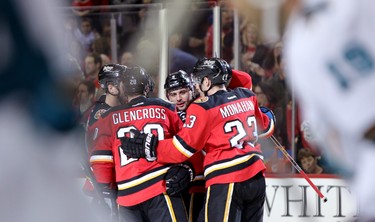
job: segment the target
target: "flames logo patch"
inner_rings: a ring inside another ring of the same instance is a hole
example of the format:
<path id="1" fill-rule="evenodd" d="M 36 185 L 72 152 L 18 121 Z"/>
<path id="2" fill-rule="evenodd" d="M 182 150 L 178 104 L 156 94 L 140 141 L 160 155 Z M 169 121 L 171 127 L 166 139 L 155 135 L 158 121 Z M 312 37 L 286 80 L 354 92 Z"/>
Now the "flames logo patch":
<path id="1" fill-rule="evenodd" d="M 105 111 L 106 113 L 106 110 L 104 109 L 100 109 L 95 113 L 94 117 L 97 121 Z"/>
<path id="2" fill-rule="evenodd" d="M 197 99 L 193 102 L 199 103 L 202 103 L 207 102 L 209 98 L 207 97 L 201 97 Z"/>

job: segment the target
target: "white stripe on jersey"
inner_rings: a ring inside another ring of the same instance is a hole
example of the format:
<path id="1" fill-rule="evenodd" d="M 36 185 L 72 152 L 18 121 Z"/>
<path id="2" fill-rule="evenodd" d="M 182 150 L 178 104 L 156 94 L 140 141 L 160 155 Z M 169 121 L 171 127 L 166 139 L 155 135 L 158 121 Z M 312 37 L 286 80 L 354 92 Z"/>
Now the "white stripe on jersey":
<path id="1" fill-rule="evenodd" d="M 184 147 L 178 140 L 174 135 L 173 139 L 173 143 L 176 148 L 185 156 L 189 158 L 192 156 L 193 156 L 194 153 L 193 153 L 186 149 Z"/>
<path id="2" fill-rule="evenodd" d="M 111 155 L 94 155 L 90 157 L 90 162 L 113 162 L 113 156 Z"/>
<path id="3" fill-rule="evenodd" d="M 133 187 L 150 180 L 161 175 L 166 173 L 169 169 L 171 167 L 166 167 L 164 168 L 159 170 L 151 173 L 149 173 L 139 178 L 126 183 L 118 184 L 118 190 L 123 190 L 127 189 L 131 187 Z"/>

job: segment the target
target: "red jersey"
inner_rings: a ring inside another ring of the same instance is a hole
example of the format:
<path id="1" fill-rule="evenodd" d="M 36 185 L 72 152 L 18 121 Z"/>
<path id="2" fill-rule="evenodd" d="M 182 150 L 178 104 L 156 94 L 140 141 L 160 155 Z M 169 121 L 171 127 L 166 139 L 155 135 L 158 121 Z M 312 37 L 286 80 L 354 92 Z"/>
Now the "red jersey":
<path id="1" fill-rule="evenodd" d="M 90 162 L 97 180 L 100 183 L 110 183 L 114 168 L 118 192 L 117 204 L 124 206 L 134 206 L 158 195 L 166 191 L 164 177 L 169 167 L 154 161 L 151 162 L 144 159 L 129 158 L 125 155 L 120 147 L 121 143 L 119 138 L 129 135 L 130 129 L 137 129 L 148 133 L 152 133 L 157 136 L 160 141 L 166 138 L 170 138 L 178 132 L 179 118 L 175 110 L 175 106 L 161 99 L 155 98 L 147 98 L 140 96 L 123 105 L 112 108 L 102 115 L 102 118 L 98 123 L 100 123 L 98 135 L 94 143 L 94 149 L 90 158 Z"/>
<path id="2" fill-rule="evenodd" d="M 274 124 L 267 116 L 260 111 L 256 98 L 253 92 L 244 88 L 237 88 L 232 91 L 227 91 L 221 90 L 210 96 L 201 98 L 193 102 L 188 108 L 186 121 L 182 130 L 171 139 L 160 141 L 156 150 L 157 154 L 157 161 L 162 163 L 171 162 L 181 162 L 190 157 L 198 151 L 203 149 L 206 153 L 204 161 L 204 173 L 207 187 L 214 184 L 219 184 L 244 181 L 265 170 L 260 150 L 254 145 L 257 140 L 259 132 L 264 137 L 268 136 L 273 132 Z"/>
<path id="3" fill-rule="evenodd" d="M 90 112 L 90 114 L 87 120 L 86 127 L 85 141 L 88 155 L 87 158 L 90 158 L 93 148 L 93 142 L 96 137 L 98 132 L 98 128 L 97 123 L 102 114 L 112 107 L 105 103 L 105 95 L 102 95 L 95 103 L 92 108 Z M 91 193 L 94 189 L 94 188 L 91 182 L 90 182 L 88 178 L 85 183 L 83 188 L 84 192 L 88 195 L 93 195 L 95 194 Z"/>
<path id="4" fill-rule="evenodd" d="M 233 89 L 239 87 L 243 87 L 252 90 L 252 80 L 251 76 L 247 73 L 243 71 L 237 70 L 232 69 L 232 77 L 230 82 L 228 86 L 229 89 Z"/>
<path id="5" fill-rule="evenodd" d="M 88 0 L 84 1 L 73 1 L 71 5 L 74 7 L 86 7 L 93 6 L 93 1 L 91 0 Z M 78 10 L 82 10 L 82 9 L 78 9 Z M 84 9 L 84 10 L 88 10 L 86 9 Z"/>
<path id="6" fill-rule="evenodd" d="M 97 123 L 102 114 L 111 108 L 111 106 L 106 103 L 105 102 L 105 95 L 102 95 L 95 103 L 92 108 L 88 119 L 86 125 L 86 143 L 88 151 L 89 156 L 90 156 L 92 151 L 93 141 L 96 137 L 98 132 L 98 128 Z"/>
<path id="7" fill-rule="evenodd" d="M 187 160 L 193 166 L 195 174 L 195 176 L 191 184 L 189 191 L 191 193 L 196 193 L 194 192 L 202 193 L 206 193 L 205 188 L 204 183 L 205 185 L 204 174 L 204 170 L 203 166 L 204 158 L 204 152 L 202 151 L 203 152 L 198 152 L 196 153 L 191 157 Z M 186 116 L 186 111 L 178 111 L 178 114 L 180 118 L 180 124 L 179 129 L 181 130 L 186 119 L 185 118 Z M 185 115 L 181 115 L 181 113 L 184 113 Z"/>
<path id="8" fill-rule="evenodd" d="M 204 168 L 203 169 L 204 157 L 205 159 L 204 154 L 202 151 L 200 151 L 196 153 L 190 158 L 188 160 L 193 166 L 195 172 L 195 176 L 191 184 L 189 191 L 191 193 L 204 193 L 206 192 L 205 187 Z"/>

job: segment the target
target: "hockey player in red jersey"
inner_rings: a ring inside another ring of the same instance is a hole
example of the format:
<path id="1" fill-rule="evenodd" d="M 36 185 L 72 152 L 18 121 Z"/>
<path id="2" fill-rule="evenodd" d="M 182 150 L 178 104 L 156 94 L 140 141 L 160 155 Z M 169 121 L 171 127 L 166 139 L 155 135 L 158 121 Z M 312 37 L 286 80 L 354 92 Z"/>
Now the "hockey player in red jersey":
<path id="1" fill-rule="evenodd" d="M 195 153 L 202 149 L 206 152 L 204 163 L 204 173 L 206 181 L 207 193 L 205 208 L 205 221 L 236 221 L 237 211 L 241 211 L 241 221 L 261 221 L 263 217 L 263 206 L 265 198 L 265 181 L 263 173 L 265 168 L 260 151 L 253 146 L 259 136 L 269 137 L 273 132 L 275 118 L 270 110 L 264 107 L 259 108 L 254 93 L 244 88 L 237 88 L 232 91 L 227 91 L 225 85 L 231 76 L 231 69 L 225 61 L 217 58 L 201 60 L 196 66 L 193 73 L 194 82 L 199 85 L 200 90 L 207 96 L 195 100 L 189 107 L 187 111 L 186 121 L 182 130 L 171 139 L 160 141 L 151 134 L 134 131 L 134 138 L 125 137 L 121 139 L 123 151 L 129 156 L 136 157 L 156 158 L 159 163 L 176 163 L 184 161 Z"/>
<path id="2" fill-rule="evenodd" d="M 86 195 L 93 197 L 92 203 L 102 205 L 107 203 L 100 203 L 105 200 L 100 197 L 109 198 L 111 201 L 112 219 L 118 218 L 117 209 L 117 205 L 115 201 L 116 196 L 115 193 L 117 189 L 114 182 L 115 178 L 113 177 L 111 184 L 107 187 L 103 188 L 99 186 L 92 174 L 91 169 L 88 163 L 93 147 L 93 142 L 98 133 L 98 121 L 102 114 L 112 107 L 119 105 L 125 102 L 126 98 L 124 94 L 120 94 L 119 84 L 127 68 L 126 66 L 115 64 L 107 64 L 102 67 L 98 74 L 98 78 L 100 86 L 105 92 L 95 103 L 91 110 L 86 126 L 86 132 L 85 136 L 87 152 L 85 156 L 86 157 L 84 165 L 87 179 L 83 187 L 83 190 Z"/>
<path id="3" fill-rule="evenodd" d="M 185 165 L 176 165 L 167 172 L 166 179 L 167 192 L 174 193 L 178 193 L 183 192 L 184 198 L 188 205 L 189 221 L 193 222 L 198 221 L 198 217 L 204 208 L 205 186 L 203 171 L 203 164 L 204 156 L 203 151 L 197 153 L 190 158 L 188 160 L 194 168 L 195 173 L 195 177 L 191 183 L 188 179 L 189 172 L 183 173 L 187 170 Z M 179 71 L 169 74 L 165 81 L 164 87 L 167 99 L 172 103 L 176 104 L 177 112 L 181 120 L 181 129 L 186 119 L 186 111 L 188 107 L 193 101 L 195 97 L 194 87 L 191 77 L 184 71 L 179 69 Z M 189 187 L 189 196 L 184 192 Z"/>
<path id="4" fill-rule="evenodd" d="M 190 76 L 182 70 L 168 75 L 165 82 L 164 88 L 166 91 L 166 95 L 167 99 L 175 104 L 178 111 L 179 116 L 183 123 L 185 123 L 186 115 L 186 110 L 196 97 L 193 83 Z M 189 211 L 188 209 L 190 221 L 196 221 L 204 219 L 202 218 L 198 218 L 200 211 L 204 208 L 203 201 L 205 196 L 203 166 L 203 161 L 204 155 L 202 150 L 189 159 L 192 163 L 195 169 L 196 176 L 195 177 L 191 184 L 190 192 Z M 166 175 L 167 183 L 167 191 L 176 193 L 182 190 L 189 185 L 186 181 L 186 177 L 183 173 L 175 174 L 176 170 L 170 169 Z M 243 87 L 251 89 L 252 87 L 252 83 L 250 75 L 244 72 L 236 70 L 232 70 L 232 77 L 228 87 L 229 88 Z M 183 169 L 182 166 L 175 165 L 174 168 Z"/>
<path id="5" fill-rule="evenodd" d="M 105 92 L 95 103 L 93 107 L 90 115 L 86 125 L 86 139 L 89 156 L 91 154 L 92 146 L 92 142 L 97 133 L 97 128 L 95 124 L 98 121 L 102 114 L 112 107 L 125 103 L 126 99 L 125 95 L 121 95 L 119 87 L 120 81 L 125 72 L 127 68 L 126 66 L 117 64 L 108 64 L 103 66 L 99 72 L 98 77 L 99 82 L 100 86 Z"/>
<path id="6" fill-rule="evenodd" d="M 98 182 L 104 186 L 111 182 L 112 175 L 115 175 L 118 190 L 117 199 L 119 206 L 120 220 L 125 221 L 152 221 L 156 222 L 173 221 L 187 221 L 186 211 L 181 197 L 177 196 L 170 196 L 166 194 L 165 182 L 164 178 L 167 171 L 170 167 L 152 160 L 154 159 L 132 158 L 125 155 L 120 147 L 121 144 L 119 139 L 126 135 L 130 136 L 130 130 L 141 130 L 148 133 L 154 133 L 160 141 L 166 138 L 170 138 L 178 132 L 179 118 L 175 111 L 175 106 L 160 99 L 147 98 L 148 93 L 152 87 L 150 78 L 141 67 L 127 68 L 124 79 L 120 82 L 119 89 L 127 95 L 128 103 L 112 108 L 103 114 L 100 123 L 98 135 L 94 143 L 94 148 L 90 160 L 94 173 Z"/>

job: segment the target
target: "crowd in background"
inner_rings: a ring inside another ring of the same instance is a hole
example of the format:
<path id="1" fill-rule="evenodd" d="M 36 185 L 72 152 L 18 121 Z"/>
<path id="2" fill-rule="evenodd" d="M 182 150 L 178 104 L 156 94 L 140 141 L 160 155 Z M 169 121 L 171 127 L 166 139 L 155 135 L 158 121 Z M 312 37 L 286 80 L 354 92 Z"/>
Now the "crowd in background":
<path id="1" fill-rule="evenodd" d="M 76 72 L 76 92 L 73 104 L 79 111 L 81 115 L 80 122 L 84 124 L 89 114 L 90 108 L 102 93 L 97 80 L 97 76 L 102 65 L 111 63 L 111 29 L 109 9 L 105 7 L 99 8 L 90 6 L 134 4 L 143 7 L 132 7 L 124 9 L 122 13 L 116 14 L 117 40 L 117 60 L 119 64 L 128 66 L 139 65 L 146 68 L 156 81 L 158 77 L 158 55 L 159 39 L 149 33 L 158 28 L 157 22 L 152 23 L 146 22 L 146 18 L 153 12 L 143 4 L 158 3 L 162 1 L 142 0 L 72 0 L 70 14 L 64 23 L 65 43 L 70 52 L 67 56 L 72 65 L 72 72 Z M 253 85 L 252 90 L 257 96 L 260 106 L 265 106 L 273 110 L 277 120 L 274 135 L 291 155 L 292 146 L 296 147 L 294 155 L 306 173 L 333 173 L 316 148 L 310 142 L 314 139 L 307 122 L 301 118 L 297 104 L 293 108 L 292 95 L 286 84 L 285 79 L 287 75 L 284 70 L 282 51 L 283 45 L 282 41 L 270 43 L 262 41 L 256 24 L 249 20 L 242 18 L 240 22 L 240 70 L 247 72 L 252 77 Z M 222 48 L 221 57 L 233 65 L 233 49 L 234 38 L 233 19 L 233 11 L 229 5 L 225 3 L 212 1 L 206 3 L 191 1 L 191 15 L 194 19 L 188 19 L 179 25 L 179 29 L 169 35 L 170 59 L 169 73 L 182 69 L 189 73 L 197 60 L 203 57 L 212 57 L 213 29 L 212 24 L 213 18 L 212 5 L 221 4 Z M 290 163 L 275 149 L 275 145 L 269 140 L 259 140 L 266 158 L 268 173 L 290 173 L 294 171 Z M 154 62 L 145 63 L 144 58 L 146 54 L 155 56 Z"/>

